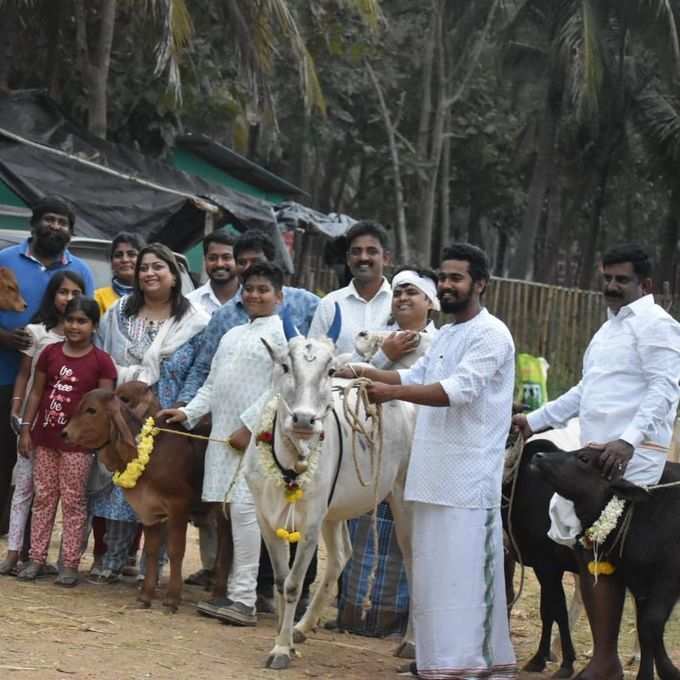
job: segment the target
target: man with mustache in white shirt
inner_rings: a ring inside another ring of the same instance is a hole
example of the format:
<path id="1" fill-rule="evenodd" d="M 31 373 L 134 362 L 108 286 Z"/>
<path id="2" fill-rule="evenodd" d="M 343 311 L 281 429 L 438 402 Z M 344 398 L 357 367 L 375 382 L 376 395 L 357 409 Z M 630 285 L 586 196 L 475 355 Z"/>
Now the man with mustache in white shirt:
<path id="1" fill-rule="evenodd" d="M 635 484 L 656 484 L 662 475 L 670 442 L 680 394 L 680 325 L 654 301 L 652 294 L 652 265 L 648 254 L 637 244 L 624 244 L 608 251 L 602 259 L 603 291 L 608 308 L 608 319 L 593 337 L 584 355 L 582 379 L 577 385 L 560 397 L 528 415 L 514 415 L 513 423 L 526 437 L 550 427 L 563 427 L 571 417 L 579 416 L 583 444 L 602 448 L 599 463 L 604 477 L 613 480 L 621 477 Z M 577 677 L 582 680 L 617 680 L 623 677 L 617 646 L 625 588 L 618 572 L 608 575 L 598 574 L 597 588 L 587 566 L 593 558 L 592 552 L 578 546 L 576 550 L 580 568 L 582 591 L 594 641 L 594 656 Z M 576 516 L 571 502 L 555 494 L 550 505 L 551 528 L 548 535 L 558 543 L 574 547 L 584 528 Z"/>

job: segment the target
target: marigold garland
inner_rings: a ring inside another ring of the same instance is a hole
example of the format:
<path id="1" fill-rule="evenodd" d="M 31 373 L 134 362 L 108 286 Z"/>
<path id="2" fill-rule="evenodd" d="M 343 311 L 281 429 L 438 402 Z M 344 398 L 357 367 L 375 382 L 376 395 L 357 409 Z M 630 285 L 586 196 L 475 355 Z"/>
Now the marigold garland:
<path id="1" fill-rule="evenodd" d="M 295 504 L 304 497 L 303 487 L 311 480 L 317 467 L 319 455 L 324 439 L 323 433 L 311 448 L 310 453 L 306 460 L 307 464 L 307 469 L 296 477 L 294 481 L 287 481 L 276 464 L 273 451 L 274 434 L 273 430 L 276 411 L 278 404 L 278 396 L 275 396 L 263 409 L 259 429 L 256 433 L 257 448 L 260 455 L 260 464 L 267 478 L 272 480 L 278 486 L 283 486 L 285 499 L 290 505 L 285 524 L 291 526 L 291 531 L 281 526 L 276 531 L 276 537 L 289 543 L 296 543 L 303 539 L 301 532 L 295 530 Z"/>
<path id="2" fill-rule="evenodd" d="M 607 576 L 611 575 L 616 571 L 616 567 L 611 563 L 607 561 L 590 561 L 587 566 L 589 573 L 594 576 L 603 575 Z"/>
<path id="3" fill-rule="evenodd" d="M 155 427 L 155 420 L 150 416 L 145 422 L 140 432 L 137 437 L 137 457 L 128 463 L 123 472 L 115 472 L 113 476 L 113 483 L 123 488 L 130 489 L 135 487 L 139 478 L 140 478 L 148 464 L 154 447 L 154 437 L 158 434 L 159 430 Z"/>

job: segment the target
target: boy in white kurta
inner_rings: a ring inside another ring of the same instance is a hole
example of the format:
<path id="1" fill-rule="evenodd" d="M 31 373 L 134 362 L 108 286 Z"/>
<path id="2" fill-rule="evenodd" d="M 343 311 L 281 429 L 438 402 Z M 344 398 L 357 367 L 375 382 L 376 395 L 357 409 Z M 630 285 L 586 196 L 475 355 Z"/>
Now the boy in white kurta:
<path id="1" fill-rule="evenodd" d="M 185 407 L 163 411 L 170 417 L 170 422 L 182 422 L 191 429 L 207 412 L 212 414 L 211 439 L 229 440 L 229 445 L 216 441 L 209 441 L 206 453 L 202 498 L 204 502 L 220 504 L 228 500 L 234 547 L 233 560 L 228 582 L 227 596 L 231 603 L 222 608 L 220 619 L 242 625 L 254 625 L 257 577 L 260 549 L 260 535 L 254 503 L 239 464 L 252 432 L 259 419 L 260 412 L 270 396 L 272 379 L 273 362 L 262 341 L 266 340 L 273 349 L 282 350 L 287 346 L 281 320 L 275 312 L 277 305 L 281 303 L 282 271 L 270 263 L 259 263 L 248 269 L 243 281 L 242 299 L 250 318 L 249 323 L 234 327 L 224 335 L 213 359 L 209 376 L 194 398 Z"/>
<path id="2" fill-rule="evenodd" d="M 514 381 L 514 344 L 506 326 L 481 307 L 480 298 L 490 276 L 485 252 L 468 244 L 454 244 L 444 251 L 437 290 L 443 312 L 455 315 L 455 323 L 443 327 L 425 356 L 408 370 L 388 371 L 358 367 L 361 375 L 375 381 L 368 389 L 371 401 L 382 402 L 397 399 L 419 404 L 404 499 L 413 502 L 413 584 L 412 599 L 416 644 L 416 663 L 411 671 L 419 677 L 446 680 L 485 678 L 492 680 L 516 677 L 515 658 L 509 636 L 504 585 L 502 533 L 500 509 L 504 448 L 510 424 Z"/>

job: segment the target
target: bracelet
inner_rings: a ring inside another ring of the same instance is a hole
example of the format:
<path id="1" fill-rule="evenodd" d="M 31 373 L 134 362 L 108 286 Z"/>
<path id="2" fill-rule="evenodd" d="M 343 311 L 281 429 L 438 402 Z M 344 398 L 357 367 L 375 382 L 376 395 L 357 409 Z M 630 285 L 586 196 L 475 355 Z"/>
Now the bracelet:
<path id="1" fill-rule="evenodd" d="M 23 397 L 13 396 L 11 400 L 14 401 L 23 401 Z"/>
<path id="2" fill-rule="evenodd" d="M 31 424 L 31 422 L 29 421 L 20 421 L 19 426 L 30 426 Z"/>

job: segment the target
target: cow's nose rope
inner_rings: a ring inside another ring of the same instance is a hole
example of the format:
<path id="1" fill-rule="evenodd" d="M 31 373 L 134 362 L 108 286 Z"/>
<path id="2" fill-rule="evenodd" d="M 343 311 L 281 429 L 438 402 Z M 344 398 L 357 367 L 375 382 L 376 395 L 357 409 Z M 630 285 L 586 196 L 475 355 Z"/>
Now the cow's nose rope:
<path id="1" fill-rule="evenodd" d="M 373 542 L 373 554 L 370 572 L 368 576 L 366 594 L 362 603 L 362 621 L 366 616 L 367 612 L 372 606 L 371 595 L 376 578 L 378 563 L 378 545 L 379 541 L 377 525 L 377 508 L 379 500 L 378 486 L 382 467 L 383 445 L 383 433 L 382 406 L 378 404 L 371 404 L 368 397 L 367 388 L 373 381 L 359 377 L 343 387 L 343 413 L 352 430 L 352 458 L 359 483 L 364 487 L 373 482 L 374 501 L 371 522 L 371 530 Z M 367 441 L 369 446 L 370 468 L 371 480 L 365 481 L 361 472 L 357 455 L 357 441 L 358 435 L 362 435 Z M 355 404 L 350 404 L 350 395 L 353 390 L 357 391 Z M 366 427 L 370 418 L 371 427 Z M 361 416 L 362 406 L 364 417 Z"/>

